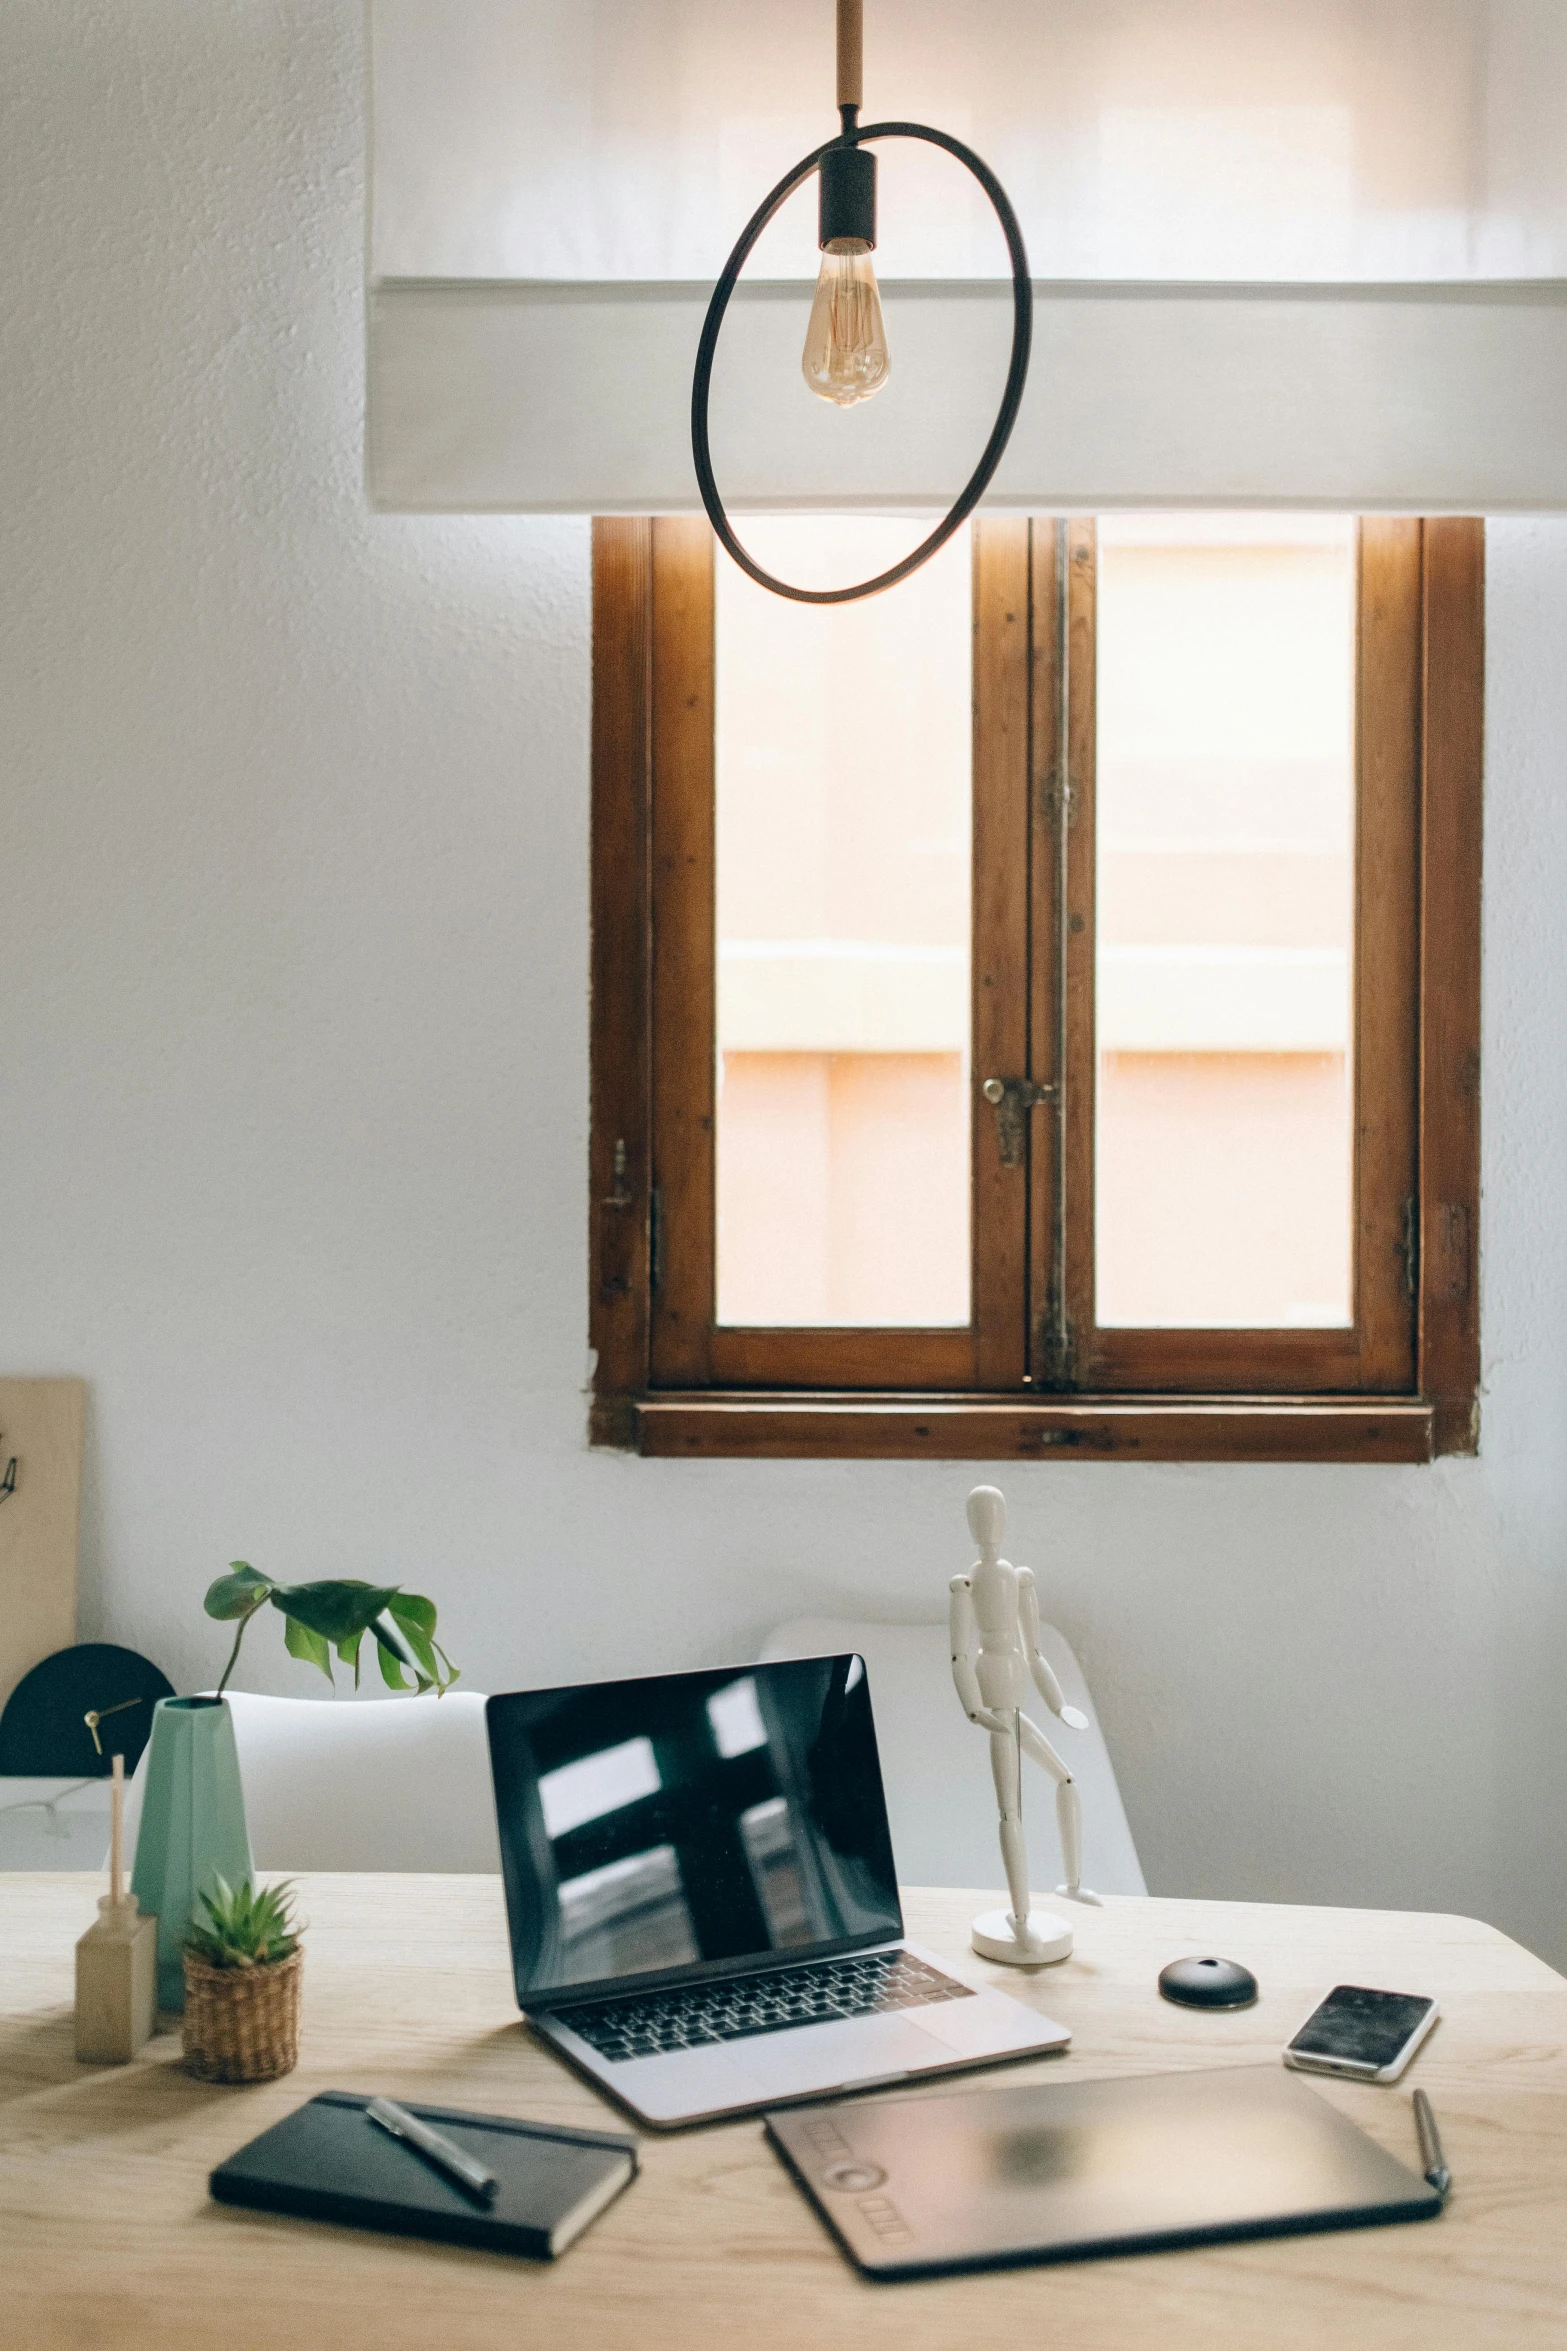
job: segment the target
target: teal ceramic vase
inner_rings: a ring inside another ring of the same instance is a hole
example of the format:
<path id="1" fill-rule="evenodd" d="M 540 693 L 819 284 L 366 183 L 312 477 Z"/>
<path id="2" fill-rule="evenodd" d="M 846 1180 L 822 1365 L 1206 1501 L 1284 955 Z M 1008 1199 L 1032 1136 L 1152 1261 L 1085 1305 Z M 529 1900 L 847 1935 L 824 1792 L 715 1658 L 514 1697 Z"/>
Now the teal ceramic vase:
<path id="1" fill-rule="evenodd" d="M 254 1875 L 232 1719 L 225 1701 L 200 1696 L 162 1699 L 155 1706 L 132 1888 L 142 1911 L 156 1914 L 158 2007 L 179 2012 L 185 2005 L 182 1944 L 196 1900 L 219 1873 L 232 1885 Z"/>

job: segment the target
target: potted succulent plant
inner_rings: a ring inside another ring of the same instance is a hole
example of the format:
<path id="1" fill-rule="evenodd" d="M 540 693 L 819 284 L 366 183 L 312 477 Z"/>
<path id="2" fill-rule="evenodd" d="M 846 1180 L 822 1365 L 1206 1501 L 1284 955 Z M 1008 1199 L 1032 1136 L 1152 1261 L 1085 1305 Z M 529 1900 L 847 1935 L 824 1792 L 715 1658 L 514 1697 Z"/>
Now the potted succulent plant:
<path id="1" fill-rule="evenodd" d="M 224 1696 L 248 1624 L 267 1605 L 283 1616 L 289 1654 L 316 1666 L 333 1682 L 333 1656 L 351 1668 L 358 1688 L 362 1642 L 371 1634 L 383 1679 L 392 1690 L 443 1693 L 459 1676 L 435 1638 L 437 1611 L 426 1597 L 349 1578 L 282 1585 L 245 1562 L 237 1561 L 208 1588 L 204 1604 L 208 1616 L 237 1626 L 216 1694 L 159 1700 L 154 1712 L 132 1888 L 142 1911 L 158 1918 L 158 1999 L 161 2009 L 179 2010 L 185 2001 L 184 1943 L 200 1894 L 216 1880 L 234 1886 L 255 1878 L 232 1723 Z"/>
<path id="2" fill-rule="evenodd" d="M 290 1880 L 257 1889 L 249 1878 L 232 1887 L 220 1874 L 201 1896 L 182 1943 L 185 1992 L 183 2039 L 185 2070 L 203 2079 L 233 2083 L 269 2081 L 291 2071 L 297 2062 L 302 1951 Z"/>

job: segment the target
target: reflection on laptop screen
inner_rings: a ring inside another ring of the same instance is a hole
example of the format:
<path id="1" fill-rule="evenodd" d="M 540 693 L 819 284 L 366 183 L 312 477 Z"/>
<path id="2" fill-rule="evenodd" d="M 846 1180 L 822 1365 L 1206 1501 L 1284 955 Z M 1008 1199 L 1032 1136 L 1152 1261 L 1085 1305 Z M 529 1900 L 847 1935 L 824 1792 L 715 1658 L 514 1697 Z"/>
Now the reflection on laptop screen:
<path id="1" fill-rule="evenodd" d="M 519 2000 L 556 1990 L 788 1951 L 806 1955 L 901 1936 L 902 1926 L 864 1666 L 844 1655 L 491 1697 L 487 1717 Z"/>

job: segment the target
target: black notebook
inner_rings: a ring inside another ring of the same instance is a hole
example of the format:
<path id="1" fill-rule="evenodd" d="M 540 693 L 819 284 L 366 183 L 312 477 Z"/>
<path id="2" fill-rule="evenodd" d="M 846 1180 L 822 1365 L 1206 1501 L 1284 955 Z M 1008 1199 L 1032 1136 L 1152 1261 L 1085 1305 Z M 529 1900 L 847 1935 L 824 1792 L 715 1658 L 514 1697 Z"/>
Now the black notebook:
<path id="1" fill-rule="evenodd" d="M 1292 2074 L 1278 2065 L 973 2090 L 953 2095 L 883 2096 L 769 2113 L 767 2132 L 853 2261 L 869 2274 L 892 2278 L 1031 2262 L 1062 2260 L 1434 2217 L 1442 2208 L 1437 2192 Z"/>
<path id="2" fill-rule="evenodd" d="M 559 2255 L 630 2182 L 638 2168 L 635 2142 L 628 2137 L 518 2121 L 499 2116 L 410 2105 L 408 2111 L 436 2128 L 482 2162 L 500 2183 L 492 2203 L 478 2203 L 410 2146 L 366 2119 L 367 2097 L 326 2091 L 247 2144 L 212 2173 L 209 2184 L 214 2199 L 239 2205 L 546 2259 Z"/>

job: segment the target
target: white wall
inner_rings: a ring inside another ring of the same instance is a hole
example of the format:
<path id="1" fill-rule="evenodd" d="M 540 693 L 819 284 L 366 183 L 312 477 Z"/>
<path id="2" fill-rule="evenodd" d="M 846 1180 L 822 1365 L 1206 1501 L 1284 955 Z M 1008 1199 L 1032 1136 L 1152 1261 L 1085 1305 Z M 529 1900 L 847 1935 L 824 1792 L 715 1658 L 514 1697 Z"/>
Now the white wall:
<path id="1" fill-rule="evenodd" d="M 221 1645 L 199 1595 L 236 1554 L 286 1575 L 383 1574 L 434 1594 L 454 1653 L 478 1687 L 747 1654 L 767 1622 L 802 1608 L 933 1614 L 964 1545 L 965 1468 L 643 1463 L 584 1450 L 588 639 L 585 523 L 372 518 L 360 490 L 361 61 L 358 0 L 12 1 L 0 17 L 3 300 L 0 313 L 0 1359 L 8 1372 L 81 1371 L 91 1382 L 81 1628 L 144 1646 L 188 1685 L 212 1675 Z M 1560 910 L 1567 837 L 1567 524 L 1507 522 L 1491 532 L 1483 1457 L 1424 1470 L 1026 1465 L 1005 1471 L 1017 1538 L 1093 1679 L 1155 1888 L 1475 1910 L 1567 1962 L 1562 1856 L 1567 1245 L 1557 1194 L 1567 1154 L 1567 929 Z M 247 1660 L 254 1687 L 299 1689 L 303 1674 L 264 1627 Z"/>

